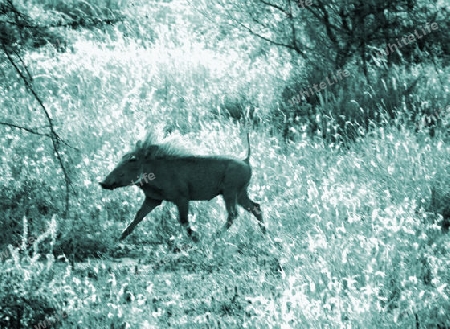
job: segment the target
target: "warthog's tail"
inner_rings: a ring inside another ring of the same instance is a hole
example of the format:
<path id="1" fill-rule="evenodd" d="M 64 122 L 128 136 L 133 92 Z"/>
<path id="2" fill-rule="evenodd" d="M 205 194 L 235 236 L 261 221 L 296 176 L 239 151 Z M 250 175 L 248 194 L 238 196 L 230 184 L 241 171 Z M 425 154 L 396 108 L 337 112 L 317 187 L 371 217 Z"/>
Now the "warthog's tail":
<path id="1" fill-rule="evenodd" d="M 249 163 L 249 161 L 251 153 L 250 142 L 249 133 L 248 130 L 246 134 L 247 136 L 248 149 L 247 156 L 244 160 L 248 165 Z"/>

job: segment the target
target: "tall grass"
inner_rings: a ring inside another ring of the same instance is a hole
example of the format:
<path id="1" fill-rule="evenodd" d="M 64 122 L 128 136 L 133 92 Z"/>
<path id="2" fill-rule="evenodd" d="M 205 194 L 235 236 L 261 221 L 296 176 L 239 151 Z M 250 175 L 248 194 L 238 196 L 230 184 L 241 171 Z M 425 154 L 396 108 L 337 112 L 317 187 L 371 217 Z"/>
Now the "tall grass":
<path id="1" fill-rule="evenodd" d="M 178 225 L 176 211 L 169 205 L 156 210 L 142 222 L 128 241 L 130 246 L 117 245 L 114 239 L 133 217 L 144 197 L 133 187 L 113 192 L 102 192 L 96 184 L 148 130 L 157 130 L 161 136 L 186 145 L 197 153 L 245 156 L 246 145 L 242 126 L 225 117 L 217 116 L 217 109 L 230 95 L 237 98 L 244 94 L 264 114 L 276 109 L 290 68 L 280 58 L 287 54 L 273 50 L 255 58 L 249 55 L 261 46 L 249 37 L 238 40 L 233 48 L 226 42 L 217 41 L 216 49 L 207 45 L 193 27 L 175 19 L 173 28 L 150 21 L 140 26 L 123 26 L 96 33 L 86 31 L 68 36 L 72 42 L 71 52 L 57 53 L 50 48 L 45 51 L 29 53 L 26 58 L 37 90 L 44 98 L 58 133 L 79 150 L 65 149 L 65 161 L 71 169 L 74 187 L 70 219 L 62 219 L 61 231 L 77 248 L 61 250 L 81 254 L 88 243 L 107 244 L 110 255 L 134 255 L 142 260 L 129 266 L 117 266 L 106 260 L 68 269 L 59 282 L 68 286 L 66 300 L 70 320 L 61 326 L 102 327 L 128 326 L 133 328 L 192 327 L 207 323 L 210 327 L 347 328 L 449 327 L 449 237 L 440 232 L 441 217 L 435 204 L 438 197 L 443 205 L 449 194 L 449 146 L 439 137 L 432 139 L 399 120 L 395 128 L 384 122 L 382 127 L 370 126 L 364 137 L 343 150 L 318 138 L 310 139 L 299 124 L 295 143 L 283 141 L 267 115 L 251 133 L 253 178 L 250 184 L 250 196 L 261 203 L 269 234 L 263 238 L 252 217 L 242 212 L 223 239 L 215 240 L 214 233 L 226 219 L 223 202 L 192 203 L 190 217 L 201 238 L 199 245 L 192 245 Z M 4 185 L 20 185 L 31 179 L 44 181 L 56 191 L 59 187 L 51 146 L 25 135 L 8 133 L 1 141 L 8 147 L 0 167 Z M 47 124 L 44 117 L 33 109 L 22 88 L 3 88 L 6 119 L 38 128 Z M 344 101 L 350 102 L 357 93 L 357 77 Z M 361 97 L 356 109 L 371 105 Z M 323 109 L 330 110 L 333 104 L 322 102 Z M 172 10 L 177 12 L 180 1 L 174 1 Z M 13 70 L 4 72 L 6 77 L 12 77 Z M 171 17 L 165 11 L 160 17 Z"/>

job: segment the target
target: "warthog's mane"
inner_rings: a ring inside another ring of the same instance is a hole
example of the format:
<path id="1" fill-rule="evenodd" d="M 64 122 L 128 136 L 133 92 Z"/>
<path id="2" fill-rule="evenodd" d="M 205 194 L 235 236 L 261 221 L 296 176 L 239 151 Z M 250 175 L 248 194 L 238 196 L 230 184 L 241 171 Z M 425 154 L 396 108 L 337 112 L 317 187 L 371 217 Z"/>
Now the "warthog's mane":
<path id="1" fill-rule="evenodd" d="M 167 159 L 171 158 L 188 157 L 194 156 L 196 155 L 181 146 L 175 145 L 173 141 L 160 141 L 152 134 L 148 134 L 144 140 L 137 142 L 134 152 L 138 154 L 146 154 L 151 159 L 158 158 L 162 158 Z"/>

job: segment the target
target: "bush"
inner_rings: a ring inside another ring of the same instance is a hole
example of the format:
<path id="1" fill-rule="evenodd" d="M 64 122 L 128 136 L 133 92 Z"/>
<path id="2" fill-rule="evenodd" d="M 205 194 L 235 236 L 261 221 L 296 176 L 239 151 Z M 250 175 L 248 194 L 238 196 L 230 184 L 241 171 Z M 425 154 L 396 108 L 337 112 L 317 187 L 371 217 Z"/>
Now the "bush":
<path id="1" fill-rule="evenodd" d="M 0 263 L 0 327 L 6 329 L 11 329 L 37 326 L 43 321 L 52 322 L 48 319 L 54 318 L 56 311 L 62 307 L 61 301 L 58 297 L 58 291 L 53 291 L 49 292 L 47 289 L 51 284 L 53 272 L 53 254 L 47 254 L 46 259 L 41 259 L 39 252 L 39 246 L 44 241 L 50 240 L 50 246 L 54 242 L 56 227 L 56 223 L 55 218 L 52 219 L 49 229 L 38 237 L 32 244 L 33 248 L 33 252 L 30 257 L 25 251 L 30 244 L 28 237 L 28 221 L 24 217 L 23 224 L 23 233 L 21 247 L 15 248 L 8 246 L 8 252 L 2 250 L 2 258 L 11 257 Z"/>

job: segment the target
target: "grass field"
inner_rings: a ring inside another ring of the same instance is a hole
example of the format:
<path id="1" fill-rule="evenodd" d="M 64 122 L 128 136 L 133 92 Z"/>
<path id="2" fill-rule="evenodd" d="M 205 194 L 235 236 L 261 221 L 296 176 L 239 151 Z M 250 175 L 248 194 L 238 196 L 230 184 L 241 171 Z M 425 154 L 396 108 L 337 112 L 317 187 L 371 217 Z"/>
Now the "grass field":
<path id="1" fill-rule="evenodd" d="M 122 25 L 94 33 L 87 31 L 66 31 L 72 43 L 64 54 L 50 47 L 26 54 L 25 61 L 53 119 L 56 131 L 71 147 L 63 147 L 63 154 L 72 182 L 69 214 L 63 217 L 62 175 L 47 137 L 8 130 L 0 140 L 4 144 L 0 172 L 2 184 L 1 200 L 15 200 L 20 207 L 5 210 L 4 219 L 16 217 L 22 220 L 22 242 L 36 233 L 34 258 L 4 245 L 0 251 L 0 293 L 6 296 L 0 304 L 0 328 L 12 316 L 18 302 L 23 308 L 22 327 L 47 328 L 265 328 L 450 328 L 450 239 L 443 224 L 450 197 L 450 147 L 445 133 L 431 138 L 426 132 L 403 123 L 373 127 L 363 137 L 348 145 L 328 143 L 319 138 L 311 139 L 299 123 L 293 141 L 285 141 L 269 115 L 279 107 L 278 100 L 293 65 L 287 53 L 273 48 L 267 51 L 251 37 L 237 37 L 232 48 L 228 42 L 232 36 L 208 29 L 199 13 L 189 12 L 183 0 L 159 7 L 138 5 L 131 11 L 140 25 Z M 176 206 L 166 204 L 154 210 L 122 244 L 117 241 L 123 228 L 132 220 L 144 197 L 135 187 L 103 192 L 97 184 L 117 163 L 122 155 L 150 130 L 199 154 L 231 155 L 244 158 L 246 148 L 243 124 L 221 112 L 228 96 L 245 102 L 250 99 L 261 120 L 250 130 L 253 174 L 249 189 L 250 197 L 261 204 L 268 234 L 262 235 L 254 218 L 241 209 L 231 229 L 219 239 L 214 233 L 224 225 L 227 216 L 222 199 L 191 203 L 189 218 L 201 241 L 193 243 L 178 223 Z M 31 127 L 47 127 L 46 118 L 35 113 L 23 87 L 0 84 L 5 120 Z M 56 262 L 50 254 L 52 250 L 80 262 Z M 216 38 L 215 48 L 198 38 L 203 34 Z M 5 69 L 1 81 L 13 79 L 16 71 Z M 49 209 L 44 216 L 35 209 L 43 204 Z M 448 121 L 448 108 L 444 108 L 442 117 Z M 179 17 L 189 17 L 189 25 Z"/>

